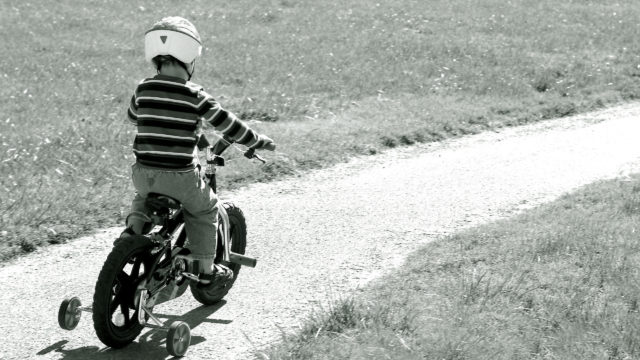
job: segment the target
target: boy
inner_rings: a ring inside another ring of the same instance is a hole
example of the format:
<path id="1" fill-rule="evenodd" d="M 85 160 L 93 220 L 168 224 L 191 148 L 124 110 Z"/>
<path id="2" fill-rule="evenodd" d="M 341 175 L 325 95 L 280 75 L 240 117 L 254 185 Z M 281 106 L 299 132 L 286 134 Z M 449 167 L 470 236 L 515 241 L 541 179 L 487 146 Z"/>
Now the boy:
<path id="1" fill-rule="evenodd" d="M 142 233 L 146 215 L 145 200 L 148 193 L 154 192 L 169 196 L 181 202 L 184 210 L 185 225 L 192 257 L 199 265 L 200 283 L 223 282 L 233 277 L 232 271 L 227 267 L 212 263 L 216 253 L 217 213 L 217 196 L 199 174 L 196 146 L 204 120 L 236 142 L 251 148 L 272 150 L 276 147 L 271 139 L 255 132 L 233 114 L 225 110 L 200 86 L 189 81 L 194 73 L 195 61 L 201 54 L 201 39 L 193 24 L 181 17 L 167 17 L 156 23 L 145 33 L 145 58 L 155 66 L 158 75 L 142 81 L 134 92 L 128 112 L 128 119 L 138 128 L 133 146 L 136 162 L 132 167 L 132 177 L 136 192 L 132 205 L 132 213 L 127 219 L 127 227 L 121 237 Z"/>

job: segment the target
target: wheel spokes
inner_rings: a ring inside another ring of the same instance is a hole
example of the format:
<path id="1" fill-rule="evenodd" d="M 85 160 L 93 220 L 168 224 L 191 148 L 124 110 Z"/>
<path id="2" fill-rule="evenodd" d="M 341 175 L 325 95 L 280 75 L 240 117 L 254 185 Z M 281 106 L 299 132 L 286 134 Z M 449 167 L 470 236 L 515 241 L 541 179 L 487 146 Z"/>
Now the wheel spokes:
<path id="1" fill-rule="evenodd" d="M 127 305 L 125 304 L 121 304 L 120 307 L 121 313 L 123 314 L 124 318 L 124 325 L 127 326 L 129 325 L 131 320 L 130 318 L 129 309 Z"/>
<path id="2" fill-rule="evenodd" d="M 136 259 L 130 274 L 131 279 L 132 278 L 138 278 L 140 274 L 139 274 L 141 262 L 142 262 L 141 259 L 137 258 Z"/>
<path id="3" fill-rule="evenodd" d="M 131 317 L 129 303 L 133 301 L 132 297 L 136 286 L 142 260 L 138 258 L 134 258 L 133 265 L 129 274 L 125 271 L 126 267 L 122 268 L 120 272 L 116 276 L 116 280 L 112 288 L 112 299 L 109 305 L 109 312 L 111 316 L 113 324 L 119 327 L 124 326 L 130 326 L 131 322 Z M 124 319 L 124 324 L 120 323 Z"/>
<path id="4" fill-rule="evenodd" d="M 127 286 L 133 286 L 134 282 L 132 280 L 131 276 L 122 270 L 118 273 L 117 277 L 117 281 L 121 282 L 120 283 L 120 291 Z"/>
<path id="5" fill-rule="evenodd" d="M 118 306 L 123 304 L 123 297 L 121 292 L 118 292 L 113 298 L 110 304 L 109 313 L 112 314 L 115 312 Z"/>

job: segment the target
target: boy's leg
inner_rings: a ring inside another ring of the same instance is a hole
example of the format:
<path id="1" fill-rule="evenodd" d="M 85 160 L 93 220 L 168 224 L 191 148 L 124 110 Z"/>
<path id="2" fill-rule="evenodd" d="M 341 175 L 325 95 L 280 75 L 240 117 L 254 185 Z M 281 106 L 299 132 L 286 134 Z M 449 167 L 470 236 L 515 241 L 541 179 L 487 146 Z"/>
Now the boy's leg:
<path id="1" fill-rule="evenodd" d="M 203 283 L 208 283 L 214 281 L 229 281 L 233 276 L 232 270 L 224 266 L 214 264 L 214 259 L 216 254 L 217 240 L 217 206 L 218 198 L 209 185 L 200 177 L 196 170 L 197 178 L 197 186 L 182 201 L 183 205 L 186 231 L 189 242 L 188 248 L 191 252 L 191 258 L 197 261 L 200 278 Z"/>
<path id="2" fill-rule="evenodd" d="M 132 181 L 136 190 L 134 198 L 131 205 L 131 210 L 126 219 L 126 227 L 121 237 L 123 236 L 143 233 L 144 226 L 147 221 L 146 214 L 149 212 L 145 205 L 145 201 L 151 181 L 148 179 L 150 175 L 149 173 L 143 170 L 135 163 L 132 167 Z"/>
<path id="3" fill-rule="evenodd" d="M 131 230 L 134 234 L 141 234 L 144 232 L 143 229 L 147 221 L 145 215 L 148 211 L 145 205 L 145 200 L 146 196 L 142 196 L 140 192 L 136 192 L 133 200 L 131 206 L 131 211 L 126 220 L 126 228 Z"/>
<path id="4" fill-rule="evenodd" d="M 198 262 L 200 267 L 199 271 L 203 273 L 211 273 L 213 270 L 213 264 L 216 253 L 217 241 L 216 242 L 217 230 L 217 196 L 209 186 L 198 176 L 198 182 L 196 187 L 192 188 L 182 201 L 184 211 L 185 227 L 188 239 L 188 247 L 191 252 L 191 257 Z"/>

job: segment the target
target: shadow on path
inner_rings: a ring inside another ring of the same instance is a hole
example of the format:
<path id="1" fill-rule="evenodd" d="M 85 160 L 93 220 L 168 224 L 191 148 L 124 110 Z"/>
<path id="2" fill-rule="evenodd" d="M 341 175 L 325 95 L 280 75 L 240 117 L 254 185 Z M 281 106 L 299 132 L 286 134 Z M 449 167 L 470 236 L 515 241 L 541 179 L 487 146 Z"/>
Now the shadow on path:
<path id="1" fill-rule="evenodd" d="M 65 346 L 69 340 L 61 340 L 39 351 L 36 355 L 45 355 L 52 352 L 57 352 L 63 355 L 62 359 L 68 360 L 85 359 L 96 359 L 101 360 L 112 359 L 125 360 L 130 359 L 134 360 L 147 359 L 165 359 L 170 357 L 165 346 L 167 332 L 160 329 L 153 329 L 143 333 L 131 344 L 121 349 L 114 349 L 107 347 L 87 346 L 74 349 L 66 349 Z M 230 324 L 232 320 L 210 319 L 208 317 L 217 311 L 227 303 L 223 300 L 217 304 L 210 306 L 201 306 L 190 311 L 180 316 L 154 313 L 155 316 L 165 321 L 165 325 L 169 326 L 173 322 L 178 320 L 186 322 L 192 330 L 202 323 Z M 206 338 L 192 331 L 191 336 L 191 346 L 204 342 Z"/>

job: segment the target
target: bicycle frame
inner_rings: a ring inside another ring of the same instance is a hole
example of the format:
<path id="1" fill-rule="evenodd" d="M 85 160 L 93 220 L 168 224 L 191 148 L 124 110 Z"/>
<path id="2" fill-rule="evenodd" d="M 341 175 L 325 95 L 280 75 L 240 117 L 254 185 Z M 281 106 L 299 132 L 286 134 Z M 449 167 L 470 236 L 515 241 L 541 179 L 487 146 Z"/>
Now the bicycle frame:
<path id="1" fill-rule="evenodd" d="M 162 225 L 162 228 L 156 232 L 151 233 L 149 236 L 152 241 L 157 244 L 165 244 L 160 252 L 171 252 L 170 256 L 175 257 L 184 247 L 184 243 L 186 239 L 185 227 L 182 213 L 182 209 L 178 209 L 172 214 L 166 214 L 161 220 L 159 216 L 152 216 L 155 225 Z M 218 228 L 223 230 L 218 233 L 223 237 L 220 242 L 223 248 L 222 260 L 228 262 L 234 262 L 232 254 L 230 250 L 231 246 L 230 241 L 231 237 L 230 230 L 230 222 L 228 214 L 220 200 L 216 205 L 221 223 L 218 224 Z M 252 265 L 243 263 L 240 265 Z M 171 246 L 172 242 L 176 245 Z"/>

